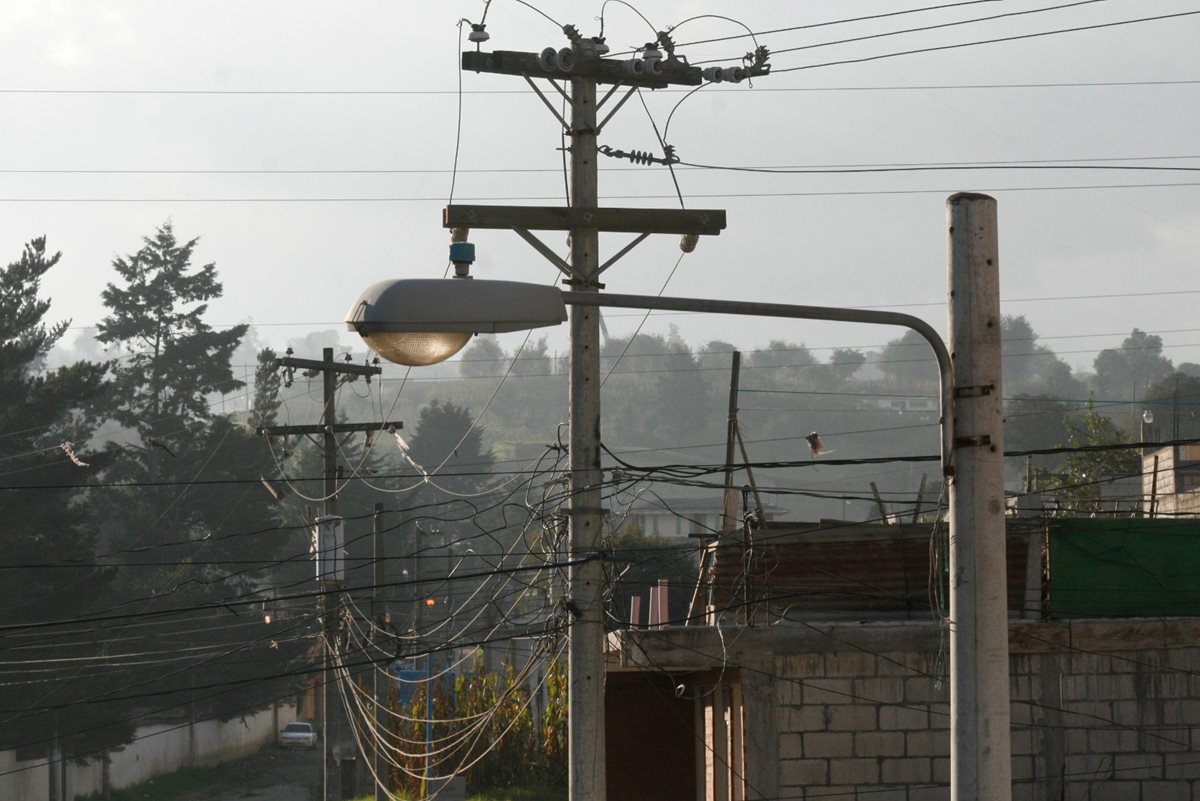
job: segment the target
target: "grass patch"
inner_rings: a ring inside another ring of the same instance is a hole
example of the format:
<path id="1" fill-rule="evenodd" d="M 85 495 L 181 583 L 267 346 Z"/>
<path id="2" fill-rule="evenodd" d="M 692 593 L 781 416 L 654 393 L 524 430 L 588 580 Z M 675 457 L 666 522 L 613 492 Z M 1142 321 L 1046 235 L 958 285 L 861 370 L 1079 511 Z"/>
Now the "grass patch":
<path id="1" fill-rule="evenodd" d="M 170 801 L 223 784 L 232 780 L 236 773 L 230 766 L 215 766 L 211 768 L 186 768 L 163 775 L 131 787 L 112 791 L 105 801 Z M 88 799 L 98 799 L 104 796 L 90 795 Z"/>
<path id="2" fill-rule="evenodd" d="M 255 754 L 239 760 L 206 767 L 184 768 L 127 788 L 112 791 L 108 796 L 94 795 L 87 796 L 87 801 L 179 801 L 177 799 L 215 797 L 221 791 L 239 787 L 248 788 L 261 782 L 264 772 L 277 769 L 279 762 L 289 757 L 279 747 L 267 746 Z"/>
<path id="3" fill-rule="evenodd" d="M 566 801 L 568 794 L 565 788 L 527 787 L 516 787 L 493 790 L 488 792 L 470 796 L 469 801 Z"/>

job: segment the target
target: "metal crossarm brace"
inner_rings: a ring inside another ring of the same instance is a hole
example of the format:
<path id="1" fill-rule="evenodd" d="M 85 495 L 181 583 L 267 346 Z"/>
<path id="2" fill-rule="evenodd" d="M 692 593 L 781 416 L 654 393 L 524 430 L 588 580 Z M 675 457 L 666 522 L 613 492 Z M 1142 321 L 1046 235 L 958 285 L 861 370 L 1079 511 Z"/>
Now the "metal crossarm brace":
<path id="1" fill-rule="evenodd" d="M 551 113 L 560 123 L 566 132 L 570 132 L 570 125 L 560 113 L 553 106 L 545 95 L 526 74 L 523 78 Z M 555 80 L 549 81 L 559 92 L 564 98 L 569 99 L 569 97 L 558 84 Z"/>
<path id="2" fill-rule="evenodd" d="M 570 265 L 563 259 L 556 254 L 546 245 L 527 229 L 523 228 L 513 228 L 514 232 L 529 244 L 555 266 L 565 275 L 569 278 L 572 277 L 572 271 Z"/>

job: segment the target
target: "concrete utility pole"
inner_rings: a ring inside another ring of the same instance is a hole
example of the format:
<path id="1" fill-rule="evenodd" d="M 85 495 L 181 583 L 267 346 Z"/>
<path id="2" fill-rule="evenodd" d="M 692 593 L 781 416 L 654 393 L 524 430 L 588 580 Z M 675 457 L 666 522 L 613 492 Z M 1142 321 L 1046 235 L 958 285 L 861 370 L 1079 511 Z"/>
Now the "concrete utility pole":
<path id="1" fill-rule="evenodd" d="M 321 424 L 315 425 L 272 426 L 259 428 L 257 434 L 268 437 L 295 435 L 320 436 L 323 456 L 323 517 L 337 516 L 337 490 L 338 474 L 336 433 L 375 432 L 390 428 L 401 429 L 403 423 L 336 423 L 336 392 L 339 376 L 363 376 L 369 378 L 382 373 L 382 367 L 335 362 L 333 348 L 323 348 L 322 361 L 285 357 L 276 360 L 277 368 L 299 369 L 322 374 L 323 406 Z M 338 580 L 321 580 L 318 602 L 318 612 L 323 624 L 324 649 L 321 687 L 322 735 L 324 753 L 323 796 L 324 801 L 338 801 L 343 798 L 345 781 L 338 758 L 354 752 L 355 746 L 347 739 L 346 710 L 337 691 L 336 661 L 334 645 L 339 634 L 343 611 L 343 583 Z"/>
<path id="2" fill-rule="evenodd" d="M 571 138 L 570 208 L 450 206 L 444 212 L 444 226 L 451 229 L 504 228 L 514 230 L 566 276 L 566 283 L 579 293 L 596 294 L 601 288 L 602 272 L 652 233 L 675 233 L 688 237 L 692 248 L 698 235 L 719 233 L 725 226 L 724 211 L 681 211 L 654 209 L 606 209 L 598 207 L 597 137 L 606 121 L 598 120 L 599 109 L 619 88 L 627 91 L 607 116 L 611 117 L 638 88 L 661 88 L 671 85 L 699 85 L 703 81 L 701 70 L 675 57 L 621 60 L 601 58 L 597 40 L 585 39 L 570 25 L 563 28 L 572 46 L 556 51 L 550 47 L 540 54 L 503 51 L 462 53 L 462 69 L 523 76 Z M 604 635 L 600 431 L 600 346 L 599 309 L 575 306 L 570 313 L 569 420 L 569 535 L 571 567 L 568 610 L 572 616 L 568 653 L 569 798 L 573 801 L 603 801 L 606 797 L 604 689 Z M 570 120 L 563 120 L 531 78 L 548 79 L 561 94 L 568 95 L 558 82 L 569 80 Z M 604 264 L 599 260 L 599 235 L 601 231 L 633 233 L 637 237 Z M 571 251 L 568 263 L 529 232 L 533 229 L 569 231 Z M 671 155 L 657 158 L 641 153 L 633 160 L 666 164 Z M 599 82 L 614 86 L 602 100 L 596 101 Z"/>
<path id="3" fill-rule="evenodd" d="M 950 526 L 951 792 L 952 801 L 1006 801 L 1011 798 L 1010 722 L 1005 505 L 1003 478 L 1003 433 L 997 216 L 995 199 L 984 195 L 961 193 L 948 198 L 949 252 L 949 340 L 955 388 L 953 431 L 955 475 L 950 484 Z"/>
<path id="4" fill-rule="evenodd" d="M 569 533 L 572 561 L 585 560 L 570 568 L 571 599 L 578 612 L 570 634 L 568 688 L 569 703 L 568 738 L 570 772 L 569 787 L 573 799 L 606 799 L 603 641 L 604 643 L 603 604 L 604 564 L 599 560 L 602 534 L 600 435 L 600 348 L 599 309 L 575 306 L 570 314 L 571 355 L 569 365 L 569 438 L 570 490 Z M 590 209 L 598 206 L 596 79 L 578 76 L 571 79 L 571 205 Z M 571 283 L 581 292 L 599 291 L 599 230 L 589 226 L 577 226 L 571 230 Z"/>

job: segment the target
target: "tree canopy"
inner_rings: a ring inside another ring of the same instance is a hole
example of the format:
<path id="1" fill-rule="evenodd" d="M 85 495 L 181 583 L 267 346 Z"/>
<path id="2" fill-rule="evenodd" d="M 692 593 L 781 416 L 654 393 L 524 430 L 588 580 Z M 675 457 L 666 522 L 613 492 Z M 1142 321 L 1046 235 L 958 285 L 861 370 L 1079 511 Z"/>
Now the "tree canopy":
<path id="1" fill-rule="evenodd" d="M 85 509 L 76 503 L 77 488 L 92 483 L 105 458 L 89 451 L 88 442 L 96 428 L 92 408 L 106 397 L 105 365 L 81 362 L 47 371 L 44 358 L 66 329 L 70 321 L 48 322 L 51 303 L 40 293 L 42 277 L 60 262 L 61 253 L 48 254 L 44 236 L 28 242 L 19 259 L 0 270 L 0 433 L 0 463 L 4 464 L 6 489 L 0 490 L 5 515 L 4 546 L 0 551 L 0 616 L 8 625 L 50 620 L 70 620 L 93 613 L 115 574 L 94 559 L 95 533 Z M 129 738 L 133 729 L 120 713 L 120 704 L 78 703 L 88 695 L 113 686 L 100 677 L 93 683 L 45 682 L 39 673 L 21 667 L 0 669 L 0 749 L 31 744 L 47 747 L 56 738 L 67 755 L 84 754 L 97 747 Z M 17 630 L 3 635 L 1 648 L 15 659 L 35 655 L 47 665 L 92 649 L 100 632 L 73 627 L 64 631 Z M 67 709 L 63 716 L 46 711 Z"/>
<path id="2" fill-rule="evenodd" d="M 1094 361 L 1095 371 L 1095 390 L 1101 400 L 1126 400 L 1144 398 L 1149 388 L 1172 373 L 1173 367 L 1171 360 L 1162 355 L 1163 343 L 1160 336 L 1148 334 L 1135 328 L 1118 349 L 1108 349 L 1101 351 Z"/>
<path id="3" fill-rule="evenodd" d="M 170 221 L 160 226 L 135 254 L 116 258 L 111 265 L 124 282 L 120 285 L 109 283 L 101 295 L 109 313 L 99 322 L 97 340 L 117 347 L 121 355 L 112 368 L 115 401 L 111 411 L 116 420 L 147 438 L 152 436 L 167 444 L 184 444 L 190 437 L 190 425 L 211 419 L 212 413 L 206 398 L 210 393 L 228 393 L 243 385 L 231 375 L 230 357 L 249 328 L 243 323 L 217 332 L 204 319 L 209 300 L 220 297 L 222 289 L 212 262 L 195 269 L 191 262 L 198 238 L 179 244 Z"/>

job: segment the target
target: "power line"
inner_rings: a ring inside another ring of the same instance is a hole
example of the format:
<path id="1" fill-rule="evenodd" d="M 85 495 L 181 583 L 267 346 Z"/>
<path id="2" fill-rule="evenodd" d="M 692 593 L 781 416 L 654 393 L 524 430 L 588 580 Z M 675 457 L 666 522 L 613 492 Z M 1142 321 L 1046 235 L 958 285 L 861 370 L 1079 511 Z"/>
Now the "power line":
<path id="1" fill-rule="evenodd" d="M 716 165 L 682 162 L 671 166 L 675 169 L 690 171 L 723 171 L 772 174 L 839 174 L 904 172 L 908 171 L 1022 169 L 1034 170 L 1061 169 L 1199 171 L 1200 167 L 1179 167 L 1108 164 L 1112 162 L 1197 160 L 1200 155 L 1171 155 L 1167 156 L 1147 156 L 1022 160 L 992 160 L 941 162 L 748 166 Z M 59 175 L 229 175 L 234 176 L 351 175 L 534 174 L 561 174 L 561 168 L 509 167 L 467 169 L 340 168 L 334 169 L 136 168 L 0 168 L 0 174 Z M 645 174 L 645 167 L 611 167 L 604 169 L 606 173 Z"/>
<path id="2" fill-rule="evenodd" d="M 1104 29 L 1146 22 L 1167 20 L 1200 14 L 1200 10 L 1169 14 L 1081 26 L 967 42 L 921 48 L 800 66 L 772 70 L 772 74 L 778 74 L 834 66 L 861 63 L 909 55 L 937 52 L 991 44 L 1012 42 L 1062 34 Z"/>
<path id="3" fill-rule="evenodd" d="M 680 162 L 685 166 L 706 170 L 766 174 L 800 174 L 804 175 L 869 174 L 942 171 L 991 170 L 1029 170 L 1033 171 L 1058 170 L 1137 171 L 1200 172 L 1200 167 L 1181 167 L 1150 165 L 1119 165 L 1078 163 L 1068 164 L 1040 164 L 1036 163 L 1012 164 L 932 165 L 879 167 L 815 168 L 764 168 L 700 164 L 689 162 Z"/>
<path id="4" fill-rule="evenodd" d="M 32 197 L 9 196 L 0 198 L 0 203 L 254 203 L 283 203 L 287 204 L 316 203 L 352 204 L 369 203 L 444 203 L 444 197 L 396 196 L 323 196 L 171 197 Z M 895 189 L 783 192 L 756 192 L 688 193 L 692 199 L 764 199 L 786 197 L 822 197 L 889 196 L 932 194 L 946 195 L 960 190 L 956 188 L 931 188 L 927 189 Z M 1189 187 L 1200 186 L 1200 182 L 1141 182 L 1137 183 L 989 187 L 982 188 L 992 193 L 1058 191 L 1079 191 Z M 459 198 L 463 202 L 522 201 L 560 201 L 561 197 L 554 195 L 502 195 Z M 619 193 L 606 196 L 611 199 L 677 199 L 676 194 L 643 194 Z"/>
<path id="5" fill-rule="evenodd" d="M 0 491 L 27 491 L 73 489 L 119 489 L 133 487 L 177 486 L 207 483 L 214 484 L 253 484 L 261 482 L 259 478 L 231 479 L 203 482 L 180 481 L 142 482 L 123 482 L 84 484 L 22 485 L 0 485 Z M 810 467 L 824 465 L 846 465 L 936 461 L 942 457 L 936 455 L 901 455 L 893 456 L 788 461 L 752 462 L 749 466 L 764 469 L 787 467 Z M 1005 451 L 1005 457 L 1013 457 L 1113 450 L 1125 450 L 1143 448 L 1158 448 L 1195 443 L 1192 439 L 1131 443 L 1100 446 L 1059 446 L 1051 448 Z M 708 443 L 701 445 L 680 445 L 624 451 L 619 453 L 631 453 L 716 447 L 722 443 Z M 748 440 L 747 444 L 756 444 L 803 439 L 801 435 L 788 437 Z M 363 474 L 370 478 L 413 478 L 412 473 L 392 473 L 388 474 Z M 484 476 L 493 475 L 486 471 L 455 473 L 454 477 Z M 658 470 L 678 467 L 678 465 L 662 465 L 654 467 L 637 467 L 638 470 Z M 536 475 L 536 471 L 511 471 L 520 474 Z M 710 469 L 725 470 L 723 464 Z M 875 430 L 863 430 L 864 434 L 875 433 Z M 455 498 L 445 503 L 462 502 Z M 798 391 L 792 394 L 811 394 Z M 842 394 L 838 393 L 810 393 L 815 394 Z M 0 624 L 0 633 L 5 629 Z M 688 469 L 697 467 L 689 464 Z M 607 451 L 615 456 L 617 452 Z M 773 392 L 790 392 L 784 390 Z"/>
<path id="6" fill-rule="evenodd" d="M 0 634 L 54 628 L 85 623 L 107 623 L 118 621 L 141 619 L 169 619 L 179 614 L 200 611 L 231 611 L 234 606 L 251 606 L 262 603 L 264 599 L 261 594 L 244 595 L 182 607 L 113 614 L 88 615 L 79 617 L 0 624 Z M 455 578 L 460 581 L 488 577 L 500 574 L 515 574 L 573 567 L 599 557 L 589 556 L 552 563 L 498 568 L 486 572 L 463 574 Z M 275 596 L 274 601 L 281 601 L 316 598 L 343 592 L 338 590 L 319 590 Z M 414 584 L 424 584 L 449 580 L 446 577 L 409 581 L 387 582 L 383 584 L 370 585 L 370 588 L 404 587 Z"/>
<path id="7" fill-rule="evenodd" d="M 843 39 L 821 42 L 789 48 L 773 49 L 770 55 L 775 56 L 779 54 L 859 42 L 961 26 L 1055 11 L 1063 9 L 1109 1 L 1110 0 L 1077 0 L 1073 2 L 1058 5 L 997 14 L 989 16 L 960 20 L 892 31 L 888 31 Z"/>
<path id="8" fill-rule="evenodd" d="M 149 89 L 64 89 L 0 87 L 0 95 L 52 95 L 209 96 L 421 96 L 452 96 L 460 93 L 455 89 L 400 89 L 354 90 L 339 89 L 323 90 L 307 89 L 291 90 Z M 1200 85 L 1200 79 L 1159 80 L 1068 81 L 978 84 L 861 85 L 782 87 L 754 87 L 753 93 L 786 93 L 924 91 L 981 91 L 994 90 L 1176 86 Z M 527 90 L 489 89 L 464 89 L 461 94 L 487 97 L 505 95 L 527 95 Z M 746 88 L 712 87 L 706 93 L 731 93 L 746 94 Z M 664 88 L 655 90 L 655 94 L 684 94 L 691 90 Z"/>
<path id="9" fill-rule="evenodd" d="M 964 1 L 897 11 L 797 25 L 693 41 L 678 44 L 677 47 L 690 47 L 702 44 L 707 44 L 738 40 L 746 38 L 764 37 L 780 33 L 787 33 L 868 21 L 875 21 L 888 18 L 932 11 L 937 11 L 998 1 L 996 0 L 966 0 Z M 709 15 L 701 15 L 684 21 L 667 29 L 672 33 L 687 22 L 703 18 Z"/>

